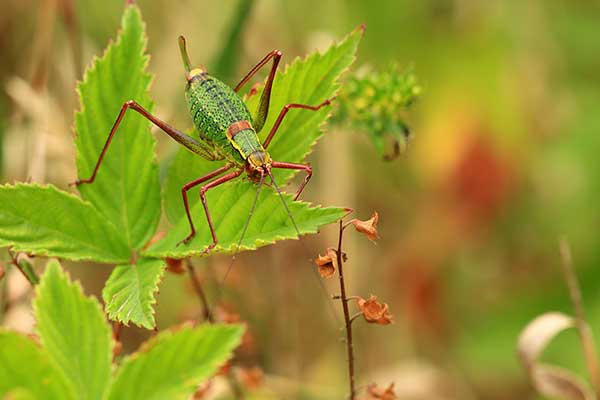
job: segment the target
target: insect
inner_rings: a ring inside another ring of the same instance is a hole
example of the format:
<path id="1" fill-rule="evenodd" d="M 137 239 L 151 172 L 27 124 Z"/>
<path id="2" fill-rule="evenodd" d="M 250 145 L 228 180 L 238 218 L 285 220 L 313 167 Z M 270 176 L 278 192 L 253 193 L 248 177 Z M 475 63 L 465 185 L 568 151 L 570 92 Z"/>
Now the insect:
<path id="1" fill-rule="evenodd" d="M 259 141 L 258 134 L 263 128 L 268 115 L 272 87 L 278 65 L 282 56 L 280 51 L 274 50 L 267 54 L 233 89 L 209 74 L 204 67 L 191 68 L 185 37 L 179 36 L 179 47 L 185 71 L 186 83 L 185 93 L 190 113 L 199 136 L 198 140 L 176 129 L 150 113 L 134 100 L 130 100 L 124 103 L 109 134 L 92 173 L 88 179 L 77 180 L 74 185 L 89 184 L 94 181 L 102 161 L 119 125 L 128 109 L 134 110 L 150 121 L 190 151 L 208 160 L 227 160 L 225 165 L 184 185 L 181 190 L 183 201 L 191 233 L 178 244 L 186 244 L 194 237 L 196 232 L 190 211 L 187 192 L 192 188 L 201 184 L 200 195 L 213 241 L 203 252 L 208 253 L 218 242 L 206 198 L 207 191 L 236 178 L 245 172 L 252 181 L 259 183 L 259 190 L 266 174 L 270 177 L 273 185 L 277 187 L 271 172 L 271 168 L 278 168 L 300 170 L 306 173 L 305 179 L 297 189 L 294 200 L 299 197 L 312 175 L 311 165 L 272 160 L 267 149 L 289 110 L 294 109 L 304 109 L 316 111 L 332 102 L 330 98 L 315 106 L 292 103 L 285 105 L 282 109 L 263 143 Z M 272 60 L 272 65 L 256 113 L 253 117 L 238 92 L 260 69 Z"/>

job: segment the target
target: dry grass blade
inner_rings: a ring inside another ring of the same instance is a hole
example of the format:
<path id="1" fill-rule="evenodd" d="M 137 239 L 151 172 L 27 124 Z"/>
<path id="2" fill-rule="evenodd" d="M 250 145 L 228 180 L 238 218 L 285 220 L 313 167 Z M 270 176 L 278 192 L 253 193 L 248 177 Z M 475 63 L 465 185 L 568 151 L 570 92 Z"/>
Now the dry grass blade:
<path id="1" fill-rule="evenodd" d="M 520 335 L 518 343 L 518 352 L 522 362 L 527 370 L 534 388 L 541 394 L 545 396 L 569 400 L 592 400 L 596 398 L 588 385 L 579 378 L 565 369 L 538 362 L 538 358 L 555 336 L 565 330 L 576 326 L 575 319 L 565 314 L 557 312 L 549 312 L 539 316 L 529 323 Z"/>

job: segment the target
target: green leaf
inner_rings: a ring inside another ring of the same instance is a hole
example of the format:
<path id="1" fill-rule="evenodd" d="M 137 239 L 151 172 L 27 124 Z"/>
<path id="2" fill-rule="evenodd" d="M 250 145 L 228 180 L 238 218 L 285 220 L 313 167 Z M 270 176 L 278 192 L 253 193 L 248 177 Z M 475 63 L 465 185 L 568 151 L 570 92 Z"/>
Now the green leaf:
<path id="1" fill-rule="evenodd" d="M 237 245 L 246 222 L 257 190 L 244 181 L 239 180 L 207 192 L 207 198 L 219 244 L 211 251 L 229 253 L 241 250 L 248 250 L 274 243 L 279 240 L 297 238 L 297 233 L 278 195 L 270 188 L 263 185 L 252 219 L 239 249 Z M 194 255 L 202 255 L 202 250 L 213 242 L 201 202 L 199 202 L 192 208 L 192 217 L 195 223 L 196 235 L 188 244 L 177 244 L 188 235 L 190 228 L 186 218 L 182 218 L 168 233 L 164 239 L 152 245 L 143 253 L 148 256 L 182 258 Z M 313 207 L 307 202 L 293 201 L 293 196 L 285 193 L 283 196 L 293 217 L 300 234 L 316 233 L 319 227 L 338 220 L 347 214 L 347 210 L 333 207 Z"/>
<path id="2" fill-rule="evenodd" d="M 41 341 L 54 364 L 68 379 L 80 399 L 102 399 L 110 381 L 111 375 L 112 342 L 111 333 L 100 306 L 96 299 L 85 297 L 79 284 L 70 282 L 69 278 L 56 261 L 50 261 L 36 291 L 37 295 L 34 304 L 37 326 Z"/>
<path id="3" fill-rule="evenodd" d="M 336 94 L 339 88 L 338 79 L 350 66 L 354 60 L 358 44 L 362 36 L 362 29 L 357 29 L 337 45 L 332 45 L 324 54 L 314 53 L 303 60 L 298 58 L 281 73 L 277 74 L 273 85 L 269 115 L 260 137 L 264 140 L 282 108 L 289 103 L 305 103 L 311 105 L 316 105 Z M 278 161 L 301 163 L 323 133 L 320 129 L 331 112 L 331 108 L 325 107 L 318 112 L 293 109 L 288 113 L 268 149 L 273 158 Z M 224 162 L 215 162 L 207 161 L 182 148 L 178 152 L 169 169 L 163 193 L 164 205 L 169 220 L 174 224 L 185 215 L 180 188 L 188 182 L 204 175 L 222 166 Z M 273 171 L 277 183 L 282 187 L 293 175 L 295 171 L 278 169 Z M 262 87 L 258 92 L 246 101 L 251 110 L 255 110 L 258 104 Z M 189 198 L 198 198 L 193 189 L 189 194 Z M 248 184 L 249 190 L 254 190 L 253 186 Z"/>
<path id="4" fill-rule="evenodd" d="M 0 185 L 0 243 L 0 247 L 12 246 L 14 250 L 40 255 L 59 257 L 75 260 L 93 260 L 101 262 L 125 262 L 130 256 L 123 236 L 93 206 L 77 197 L 62 191 L 51 185 L 21 184 L 14 185 Z"/>
<path id="5" fill-rule="evenodd" d="M 150 133 L 149 122 L 131 109 L 125 115 L 107 151 L 94 182 L 78 186 L 83 197 L 88 200 L 115 225 L 118 230 L 123 233 L 130 248 L 138 249 L 148 241 L 154 232 L 160 216 L 160 193 L 158 169 L 154 151 L 155 140 Z M 96 59 L 92 66 L 86 71 L 83 82 L 78 85 L 82 109 L 75 115 L 78 178 L 85 179 L 90 177 L 113 124 L 124 102 L 133 99 L 151 112 L 153 106 L 148 94 L 151 77 L 146 71 L 148 57 L 145 53 L 147 39 L 144 24 L 137 6 L 129 6 L 122 17 L 122 29 L 115 42 L 108 47 L 102 58 Z"/>
<path id="6" fill-rule="evenodd" d="M 0 398 L 9 398 L 56 399 L 74 399 L 73 391 L 71 392 L 64 379 L 51 364 L 43 350 L 31 340 L 21 335 L 12 332 L 0 331 Z M 9 392 L 12 397 L 7 397 Z"/>
<path id="7" fill-rule="evenodd" d="M 338 78 L 352 64 L 363 29 L 356 29 L 339 44 L 331 46 L 324 54 L 314 53 L 303 60 L 298 59 L 282 73 L 277 75 L 273 87 L 269 117 L 260 135 L 263 140 L 286 103 L 303 103 L 314 105 L 334 96 L 339 88 Z M 175 247 L 189 232 L 181 195 L 181 186 L 220 167 L 224 163 L 207 161 L 181 148 L 169 169 L 163 195 L 167 216 L 176 226 L 164 240 L 152 246 L 146 253 L 154 256 L 170 254 L 175 257 L 200 253 L 212 241 L 202 206 L 198 204 L 194 205 L 192 212 L 197 232 L 196 238 L 186 246 Z M 234 182 L 212 189 L 207 194 L 209 206 L 219 241 L 216 251 L 233 251 L 247 218 L 257 187 L 241 177 Z M 326 107 L 317 112 L 305 110 L 290 110 L 268 150 L 276 161 L 302 162 L 322 133 L 320 129 L 332 111 Z M 283 239 L 295 238 L 296 234 L 281 204 L 269 188 L 263 188 L 254 217 L 243 245 L 245 249 L 251 249 Z M 291 204 L 289 197 L 287 201 L 302 234 L 316 232 L 319 226 L 333 222 L 347 212 L 338 208 L 310 208 L 305 204 Z M 286 184 L 295 172 L 280 169 L 272 171 L 279 185 Z M 250 109 L 256 109 L 262 88 L 247 101 Z M 187 192 L 191 203 L 198 202 L 198 189 Z M 267 198 L 269 203 L 262 204 Z"/>
<path id="8" fill-rule="evenodd" d="M 240 342 L 243 330 L 240 326 L 230 325 L 223 326 L 215 325 L 209 326 L 205 325 L 197 328 L 185 327 L 175 333 L 168 331 L 163 332 L 158 335 L 139 352 L 125 359 L 118 371 L 109 395 L 109 399 L 147 400 L 158 399 L 185 399 L 189 397 L 200 383 L 215 373 L 218 367 L 231 357 L 233 351 Z"/>
<path id="9" fill-rule="evenodd" d="M 339 78 L 353 64 L 358 46 L 364 32 L 364 27 L 362 26 L 352 32 L 337 45 L 333 45 L 323 54 L 315 52 L 304 59 L 296 58 L 292 64 L 286 67 L 284 72 L 277 75 L 273 84 L 271 99 L 268 118 L 263 129 L 259 135 L 261 141 L 265 139 L 283 107 L 290 103 L 298 103 L 310 105 L 317 105 L 325 100 L 337 95 L 340 87 Z M 273 159 L 277 161 L 301 163 L 312 150 L 312 147 L 323 134 L 322 127 L 333 110 L 329 107 L 324 107 L 318 111 L 292 109 L 287 114 L 274 137 L 268 149 Z M 274 176 L 279 184 L 286 183 L 298 171 L 274 169 Z M 256 110 L 258 106 L 262 89 L 246 100 L 250 110 Z"/>
<path id="10" fill-rule="evenodd" d="M 162 278 L 165 264 L 163 260 L 157 260 L 141 259 L 135 264 L 120 265 L 115 268 L 106 283 L 102 293 L 106 311 L 110 319 L 119 321 L 126 325 L 130 323 L 149 329 L 153 329 L 155 325 L 154 314 L 152 306 L 156 301 L 154 296 L 158 290 L 158 284 Z"/>

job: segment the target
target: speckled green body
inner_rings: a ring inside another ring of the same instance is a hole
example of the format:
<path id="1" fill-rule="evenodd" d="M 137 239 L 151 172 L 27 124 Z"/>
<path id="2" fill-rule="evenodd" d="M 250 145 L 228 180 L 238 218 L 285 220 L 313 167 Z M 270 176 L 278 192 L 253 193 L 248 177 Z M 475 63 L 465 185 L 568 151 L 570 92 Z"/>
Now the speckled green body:
<path id="1" fill-rule="evenodd" d="M 250 154 L 257 151 L 265 151 L 258 138 L 257 134 L 253 128 L 243 130 L 239 132 L 231 139 L 227 136 L 227 129 L 236 122 L 247 121 L 252 125 L 252 117 L 246 105 L 242 100 L 229 86 L 205 72 L 192 76 L 188 83 L 186 89 L 186 96 L 191 116 L 201 138 L 214 147 L 215 152 L 222 158 L 241 166 Z"/>

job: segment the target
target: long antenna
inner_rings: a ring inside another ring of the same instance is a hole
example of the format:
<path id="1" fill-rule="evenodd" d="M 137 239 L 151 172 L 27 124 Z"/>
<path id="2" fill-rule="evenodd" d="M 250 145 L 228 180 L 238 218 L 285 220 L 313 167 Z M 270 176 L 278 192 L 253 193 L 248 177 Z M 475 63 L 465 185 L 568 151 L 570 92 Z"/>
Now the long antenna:
<path id="1" fill-rule="evenodd" d="M 278 186 L 275 181 L 270 169 L 267 169 L 267 174 L 268 174 L 275 189 L 293 225 L 300 242 L 303 247 L 305 254 L 310 254 L 304 243 L 300 239 L 301 234 L 298 227 L 286 202 Z M 313 275 L 318 282 L 323 292 L 327 297 L 328 293 L 326 288 L 322 280 L 319 276 L 315 268 L 311 268 L 311 271 L 313 271 Z M 331 301 L 326 301 L 329 307 L 332 314 L 336 320 L 336 323 L 340 324 L 340 320 L 332 305 Z"/>
<path id="2" fill-rule="evenodd" d="M 232 256 L 231 261 L 223 277 L 219 286 L 217 297 L 215 303 L 218 303 L 225 282 L 231 270 L 235 260 L 235 257 L 240 248 L 248 228 L 256 207 L 262 185 L 264 181 L 264 172 L 261 172 L 261 176 L 259 182 L 254 200 L 245 225 L 242 231 L 242 233 Z"/>
<path id="3" fill-rule="evenodd" d="M 180 35 L 178 40 L 182 59 L 186 73 L 190 74 L 189 73 L 191 69 L 191 65 L 189 56 L 187 52 L 185 36 Z"/>

